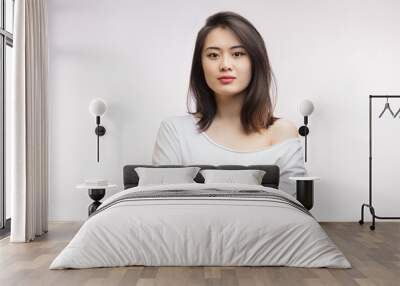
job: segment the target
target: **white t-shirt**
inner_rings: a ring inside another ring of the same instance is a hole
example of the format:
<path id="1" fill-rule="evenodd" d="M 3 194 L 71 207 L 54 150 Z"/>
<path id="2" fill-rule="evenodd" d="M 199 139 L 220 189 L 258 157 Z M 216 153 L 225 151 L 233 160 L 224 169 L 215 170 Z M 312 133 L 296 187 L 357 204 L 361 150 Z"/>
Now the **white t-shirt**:
<path id="1" fill-rule="evenodd" d="M 195 118 L 190 114 L 188 115 L 170 117 L 162 121 L 158 131 L 151 162 L 155 165 L 166 165 L 170 164 L 183 165 L 194 165 L 198 164 L 219 165 L 278 165 L 280 169 L 280 178 L 279 189 L 280 189 L 294 196 L 296 187 L 294 182 L 288 179 L 292 176 L 306 176 L 306 171 L 303 156 L 303 150 L 301 142 L 299 138 L 291 138 L 261 150 L 251 152 L 234 150 L 214 142 L 205 132 L 198 133 Z"/>

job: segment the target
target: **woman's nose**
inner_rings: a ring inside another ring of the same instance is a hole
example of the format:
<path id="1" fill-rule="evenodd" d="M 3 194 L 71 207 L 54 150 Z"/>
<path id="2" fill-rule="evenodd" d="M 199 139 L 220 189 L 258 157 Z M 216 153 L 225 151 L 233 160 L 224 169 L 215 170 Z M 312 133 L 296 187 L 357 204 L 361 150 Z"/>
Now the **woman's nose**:
<path id="1" fill-rule="evenodd" d="M 220 64 L 220 69 L 221 71 L 232 70 L 230 60 L 228 56 L 223 56 Z"/>

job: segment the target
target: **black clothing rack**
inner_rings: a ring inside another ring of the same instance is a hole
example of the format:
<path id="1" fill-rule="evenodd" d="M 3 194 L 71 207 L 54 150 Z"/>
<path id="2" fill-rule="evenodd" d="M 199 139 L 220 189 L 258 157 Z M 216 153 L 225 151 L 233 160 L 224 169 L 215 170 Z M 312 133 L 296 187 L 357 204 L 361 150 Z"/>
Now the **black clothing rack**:
<path id="1" fill-rule="evenodd" d="M 377 98 L 400 98 L 400 95 L 369 95 L 369 204 L 364 203 L 361 207 L 361 219 L 358 223 L 362 225 L 364 222 L 364 207 L 368 207 L 372 216 L 372 224 L 370 227 L 371 231 L 375 229 L 375 219 L 394 219 L 392 220 L 400 219 L 400 217 L 385 217 L 379 216 L 375 214 L 375 210 L 372 204 L 372 99 Z"/>

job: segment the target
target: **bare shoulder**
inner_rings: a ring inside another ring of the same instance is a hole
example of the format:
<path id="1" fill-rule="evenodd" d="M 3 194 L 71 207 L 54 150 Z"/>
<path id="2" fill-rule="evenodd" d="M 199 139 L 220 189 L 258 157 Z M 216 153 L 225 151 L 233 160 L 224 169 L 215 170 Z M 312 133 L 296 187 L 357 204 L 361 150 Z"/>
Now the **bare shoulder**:
<path id="1" fill-rule="evenodd" d="M 276 120 L 272 126 L 275 144 L 291 138 L 298 138 L 298 129 L 294 123 L 287 119 L 281 118 L 277 120 Z"/>

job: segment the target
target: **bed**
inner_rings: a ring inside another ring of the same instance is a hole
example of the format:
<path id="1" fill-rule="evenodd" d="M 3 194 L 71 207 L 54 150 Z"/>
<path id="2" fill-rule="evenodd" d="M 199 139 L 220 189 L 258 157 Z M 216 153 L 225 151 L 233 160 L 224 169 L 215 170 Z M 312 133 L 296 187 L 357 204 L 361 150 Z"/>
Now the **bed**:
<path id="1" fill-rule="evenodd" d="M 183 166 L 167 165 L 160 166 L 142 165 L 126 165 L 123 169 L 124 190 L 107 198 L 98 209 L 82 226 L 75 236 L 50 265 L 50 269 L 109 267 L 136 265 L 153 266 L 274 266 L 351 268 L 350 263 L 325 232 L 310 212 L 306 209 L 294 198 L 279 189 L 279 169 L 276 165 L 225 166 L 195 165 L 202 170 L 210 169 L 229 170 L 265 170 L 260 185 L 228 183 L 205 183 L 200 171 L 196 176 L 193 183 L 138 186 L 139 177 L 134 168 L 178 168 Z"/>

